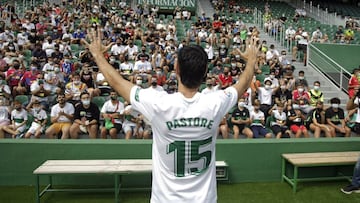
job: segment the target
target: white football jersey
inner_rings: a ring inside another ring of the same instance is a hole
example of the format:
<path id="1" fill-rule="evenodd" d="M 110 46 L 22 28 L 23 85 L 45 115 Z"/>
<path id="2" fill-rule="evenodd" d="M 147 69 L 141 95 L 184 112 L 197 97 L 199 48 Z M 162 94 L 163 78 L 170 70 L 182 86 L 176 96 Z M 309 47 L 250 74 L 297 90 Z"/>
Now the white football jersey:
<path id="1" fill-rule="evenodd" d="M 219 124 L 224 116 L 237 102 L 238 97 L 236 89 L 232 87 L 223 90 L 208 94 L 197 93 L 191 98 L 186 98 L 180 93 L 168 94 L 164 91 L 158 92 L 134 86 L 131 91 L 131 101 L 132 107 L 142 113 L 150 122 L 154 133 L 153 137 L 152 158 L 153 162 L 152 179 L 152 191 L 151 202 L 178 203 L 190 202 L 203 203 L 214 203 L 217 201 L 215 153 L 215 143 Z"/>

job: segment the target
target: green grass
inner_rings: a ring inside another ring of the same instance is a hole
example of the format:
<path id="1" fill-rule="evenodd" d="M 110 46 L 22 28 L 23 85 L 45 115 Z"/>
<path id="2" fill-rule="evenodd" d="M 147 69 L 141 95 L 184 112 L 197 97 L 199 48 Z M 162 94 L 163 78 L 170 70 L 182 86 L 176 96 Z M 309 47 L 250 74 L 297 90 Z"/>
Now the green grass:
<path id="1" fill-rule="evenodd" d="M 294 195 L 291 188 L 288 184 L 276 182 L 266 183 L 250 183 L 228 184 L 219 184 L 218 189 L 218 203 L 236 203 L 238 202 L 247 203 L 319 203 L 323 202 L 330 203 L 356 203 L 360 202 L 360 194 L 344 195 L 339 189 L 349 183 L 347 182 L 336 181 L 334 182 L 299 183 L 299 191 Z M 41 202 L 52 203 L 110 203 L 114 202 L 113 194 L 109 193 L 70 193 L 57 193 L 47 194 L 43 197 Z M 5 203 L 30 203 L 35 202 L 34 193 L 34 187 L 26 186 L 10 186 L 8 187 L 0 187 L 0 202 Z M 123 203 L 138 203 L 149 202 L 150 192 L 120 192 L 120 201 Z"/>

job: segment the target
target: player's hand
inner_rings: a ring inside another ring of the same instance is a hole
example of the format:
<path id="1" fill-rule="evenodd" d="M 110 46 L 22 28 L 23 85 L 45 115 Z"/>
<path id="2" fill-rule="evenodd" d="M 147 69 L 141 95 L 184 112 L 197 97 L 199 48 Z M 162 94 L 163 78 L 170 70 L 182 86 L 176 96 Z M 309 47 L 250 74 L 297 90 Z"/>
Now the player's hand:
<path id="1" fill-rule="evenodd" d="M 105 46 L 102 42 L 102 33 L 100 27 L 96 28 L 98 29 L 92 29 L 88 30 L 87 39 L 88 37 L 89 42 L 84 39 L 81 40 L 84 45 L 89 49 L 91 53 L 94 57 L 99 56 L 103 56 L 103 53 L 109 50 L 113 44 L 113 43 L 108 44 L 110 45 Z"/>
<path id="2" fill-rule="evenodd" d="M 258 45 L 259 38 L 253 37 L 252 37 L 246 40 L 246 48 L 245 52 L 240 51 L 240 49 L 238 48 L 235 50 L 243 59 L 247 61 L 251 60 L 256 61 L 261 45 L 259 43 Z"/>

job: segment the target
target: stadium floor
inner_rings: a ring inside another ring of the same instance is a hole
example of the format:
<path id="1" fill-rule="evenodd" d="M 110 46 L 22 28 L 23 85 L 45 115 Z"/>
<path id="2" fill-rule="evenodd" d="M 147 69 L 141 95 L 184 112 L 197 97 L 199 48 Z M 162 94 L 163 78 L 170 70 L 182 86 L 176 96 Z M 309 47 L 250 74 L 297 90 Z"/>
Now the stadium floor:
<path id="1" fill-rule="evenodd" d="M 244 203 L 265 203 L 269 202 L 280 203 L 323 203 L 356 203 L 360 202 L 360 194 L 345 195 L 339 189 L 349 183 L 345 181 L 333 181 L 330 182 L 300 183 L 299 191 L 294 195 L 291 188 L 288 184 L 279 182 L 259 183 L 219 184 L 218 189 L 218 203 L 235 203 L 239 202 Z M 47 194 L 42 198 L 42 202 L 53 203 L 100 203 L 114 202 L 113 195 L 110 193 L 57 193 L 55 194 Z M 28 203 L 35 202 L 35 198 L 34 187 L 30 186 L 0 186 L 0 202 L 9 203 Z M 124 203 L 138 203 L 149 202 L 150 192 L 121 192 L 120 197 L 120 201 Z"/>

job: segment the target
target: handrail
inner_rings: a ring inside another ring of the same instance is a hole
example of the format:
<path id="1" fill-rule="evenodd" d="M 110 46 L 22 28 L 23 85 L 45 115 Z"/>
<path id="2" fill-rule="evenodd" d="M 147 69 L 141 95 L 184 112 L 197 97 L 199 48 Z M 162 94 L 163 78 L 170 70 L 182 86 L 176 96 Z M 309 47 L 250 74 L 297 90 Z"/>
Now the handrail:
<path id="1" fill-rule="evenodd" d="M 315 43 L 308 43 L 311 45 L 309 46 L 313 48 L 324 56 L 325 56 L 325 58 L 333 63 L 341 69 L 345 70 L 346 73 L 350 74 L 350 72 L 348 71 L 339 64 L 332 59 L 319 49 L 313 44 Z M 335 43 L 334 45 L 336 45 Z"/>

